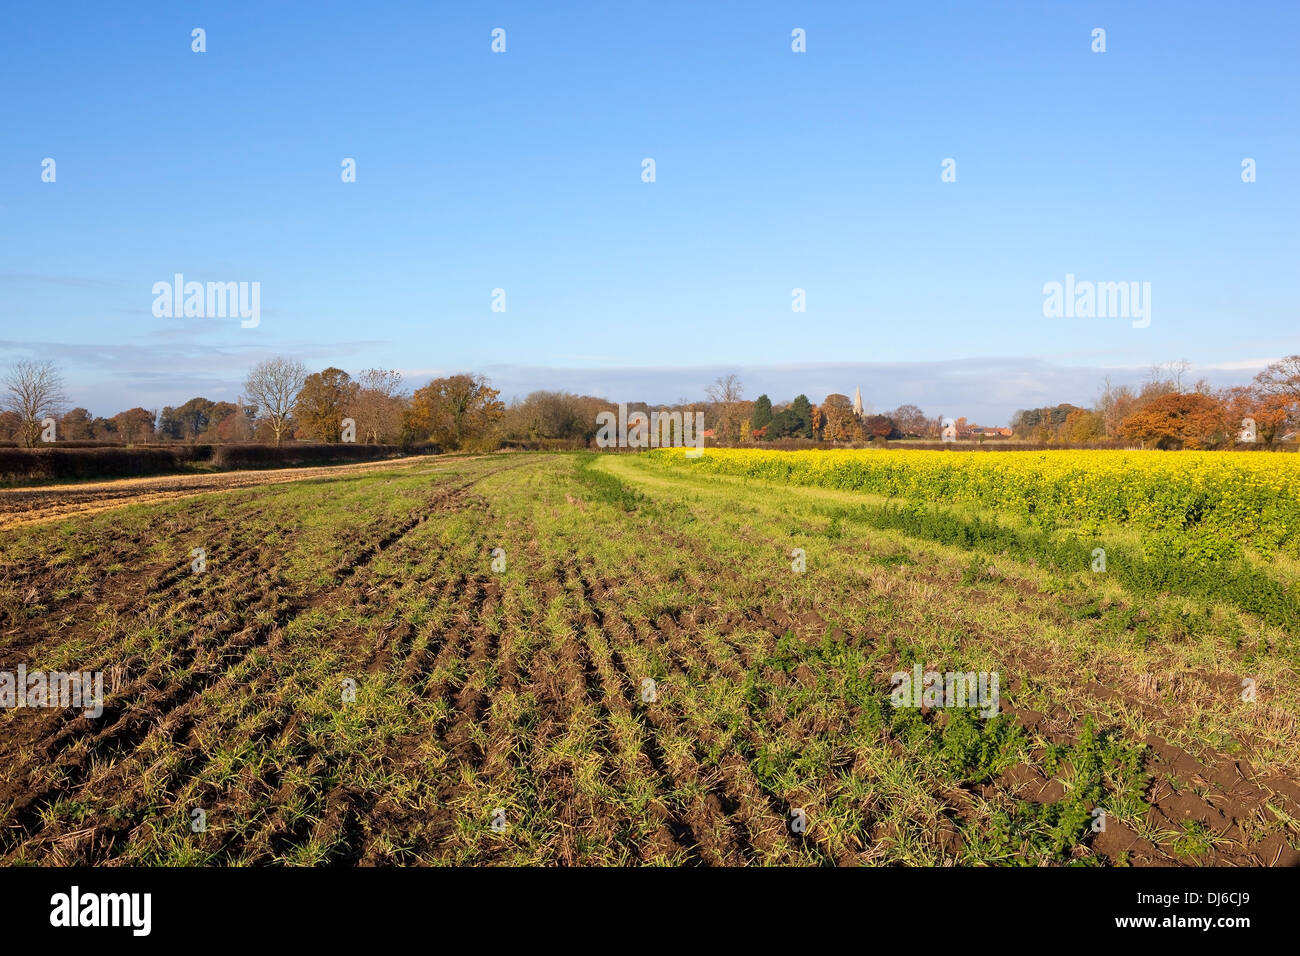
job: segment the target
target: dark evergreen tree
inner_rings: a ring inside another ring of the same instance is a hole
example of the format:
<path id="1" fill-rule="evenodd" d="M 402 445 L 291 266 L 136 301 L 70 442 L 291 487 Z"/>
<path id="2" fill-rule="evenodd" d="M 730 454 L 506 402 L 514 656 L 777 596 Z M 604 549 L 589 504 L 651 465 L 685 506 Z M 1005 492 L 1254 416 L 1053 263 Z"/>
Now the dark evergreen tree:
<path id="1" fill-rule="evenodd" d="M 789 409 L 794 416 L 798 423 L 797 436 L 811 439 L 813 435 L 812 406 L 805 394 L 800 394 L 794 400 Z"/>

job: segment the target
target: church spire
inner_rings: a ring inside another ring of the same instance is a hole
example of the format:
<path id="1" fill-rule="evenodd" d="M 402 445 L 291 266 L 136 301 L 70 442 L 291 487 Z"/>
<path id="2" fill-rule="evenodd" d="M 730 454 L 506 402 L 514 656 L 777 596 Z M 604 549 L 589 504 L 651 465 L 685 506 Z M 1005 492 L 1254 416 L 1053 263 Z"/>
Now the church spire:
<path id="1" fill-rule="evenodd" d="M 855 387 L 855 394 L 853 408 L 855 415 L 859 417 L 863 416 L 863 407 L 860 389 L 860 387 Z"/>

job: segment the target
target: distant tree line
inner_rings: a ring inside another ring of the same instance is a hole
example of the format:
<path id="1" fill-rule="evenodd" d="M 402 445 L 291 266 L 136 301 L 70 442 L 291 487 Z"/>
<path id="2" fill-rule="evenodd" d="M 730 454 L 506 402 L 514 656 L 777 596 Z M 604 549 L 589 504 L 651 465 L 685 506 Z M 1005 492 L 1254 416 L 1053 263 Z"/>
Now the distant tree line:
<path id="1" fill-rule="evenodd" d="M 1141 387 L 1115 386 L 1107 380 L 1097 401 L 1089 408 L 1066 404 L 1018 411 L 1011 421 L 1014 436 L 1030 441 L 1086 444 L 1117 440 L 1160 449 L 1212 449 L 1230 446 L 1240 441 L 1252 422 L 1255 442 L 1265 446 L 1293 440 L 1300 425 L 1300 355 L 1293 355 L 1270 364 L 1248 384 L 1215 389 L 1203 380 L 1187 384 L 1188 362 L 1155 367 Z"/>
<path id="2" fill-rule="evenodd" d="M 55 421 L 57 440 L 130 444 L 165 443 L 211 444 L 296 441 L 404 444 L 429 441 L 447 450 L 496 448 L 503 444 L 526 447 L 586 447 L 596 437 L 598 414 L 618 408 L 609 399 L 560 391 L 537 391 L 506 404 L 484 376 L 465 373 L 437 378 L 410 393 L 398 371 L 371 368 L 354 377 L 336 366 L 312 372 L 297 360 L 276 356 L 252 367 L 235 402 L 195 397 L 178 406 L 128 409 L 106 419 L 79 407 L 68 409 L 62 377 L 52 363 L 18 362 L 0 380 L 0 441 L 38 445 L 46 422 Z M 1008 430 L 971 425 L 964 416 L 954 419 L 958 439 L 1013 438 L 1025 441 L 1079 445 L 1120 441 L 1158 448 L 1214 448 L 1232 445 L 1240 438 L 1244 418 L 1253 421 L 1258 442 L 1267 446 L 1291 438 L 1300 424 L 1300 354 L 1272 363 L 1248 385 L 1215 390 L 1202 381 L 1186 386 L 1187 362 L 1157 368 L 1140 388 L 1106 384 L 1091 408 L 1065 404 L 1017 411 Z M 733 445 L 799 440 L 832 444 L 860 444 L 882 440 L 939 439 L 943 420 L 909 403 L 883 413 L 856 410 L 848 396 L 834 392 L 815 405 L 803 394 L 775 404 L 766 394 L 747 400 L 739 377 L 728 374 L 706 388 L 704 401 L 679 400 L 676 404 L 625 403 L 629 411 L 704 413 L 708 437 L 714 444 Z"/>

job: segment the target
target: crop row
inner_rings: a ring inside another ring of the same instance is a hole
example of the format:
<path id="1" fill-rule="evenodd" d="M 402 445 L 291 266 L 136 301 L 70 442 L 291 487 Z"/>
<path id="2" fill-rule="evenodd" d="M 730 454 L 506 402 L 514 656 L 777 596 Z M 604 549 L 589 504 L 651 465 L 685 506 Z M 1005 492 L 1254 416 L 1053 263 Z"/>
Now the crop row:
<path id="1" fill-rule="evenodd" d="M 1287 454 L 1082 450 L 1011 452 L 995 455 L 959 455 L 936 451 L 806 451 L 790 452 L 730 449 L 710 450 L 699 458 L 687 458 L 679 448 L 650 452 L 657 464 L 688 467 L 717 473 L 941 503 L 968 503 L 1039 520 L 1088 524 L 1119 523 L 1147 529 L 1207 531 L 1270 552 L 1300 553 L 1300 457 Z"/>

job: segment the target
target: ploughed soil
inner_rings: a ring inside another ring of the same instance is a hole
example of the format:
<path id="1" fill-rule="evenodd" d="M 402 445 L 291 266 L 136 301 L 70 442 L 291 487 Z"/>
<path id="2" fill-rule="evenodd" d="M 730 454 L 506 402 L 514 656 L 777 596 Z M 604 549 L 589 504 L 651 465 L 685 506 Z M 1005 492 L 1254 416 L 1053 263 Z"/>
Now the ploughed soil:
<path id="1" fill-rule="evenodd" d="M 787 827 L 788 797 L 763 785 L 742 747 L 727 745 L 718 726 L 687 703 L 646 707 L 639 661 L 648 647 L 669 666 L 661 681 L 668 699 L 710 673 L 741 683 L 753 667 L 772 683 L 816 684 L 805 666 L 788 673 L 764 663 L 785 634 L 818 645 L 835 626 L 822 612 L 756 593 L 725 608 L 707 601 L 645 621 L 626 614 L 629 580 L 618 570 L 575 552 L 525 584 L 528 601 L 541 610 L 561 606 L 562 630 L 537 618 L 517 627 L 500 621 L 518 603 L 488 569 L 447 568 L 423 579 L 394 582 L 381 566 L 427 550 L 426 524 L 469 513 L 487 522 L 493 507 L 478 486 L 484 479 L 540 460 L 480 460 L 468 472 L 434 476 L 419 505 L 358 540 L 323 589 L 288 576 L 283 549 L 236 539 L 237 519 L 205 533 L 231 545 L 220 572 L 231 584 L 231 600 L 216 607 L 191 595 L 188 574 L 147 565 L 115 580 L 113 602 L 120 618 L 148 624 L 161 596 L 194 627 L 152 653 L 123 656 L 103 627 L 100 601 L 52 598 L 50 610 L 36 620 L 0 620 L 0 671 L 31 661 L 35 649 L 72 631 L 85 635 L 84 668 L 105 670 L 108 705 L 102 718 L 88 722 L 76 710 L 24 709 L 9 716 L 0 735 L 0 863 L 113 864 L 146 832 L 184 819 L 189 807 L 169 802 L 187 780 L 212 779 L 207 832 L 191 837 L 206 862 L 272 864 L 311 844 L 328 848 L 325 861 L 338 864 L 447 861 L 492 862 L 505 857 L 464 840 L 465 805 L 486 792 L 528 795 L 523 813 L 533 818 L 548 862 L 582 863 L 591 845 L 625 847 L 629 861 L 734 866 L 796 850 L 840 866 L 874 861 L 873 841 L 892 836 L 866 822 L 857 845 L 830 844 L 816 826 L 801 837 Z M 1221 755 L 1197 758 L 1155 736 L 1148 743 L 1148 824 L 1171 832 L 1194 820 L 1215 835 L 1213 848 L 1195 859 L 1176 857 L 1114 820 L 1090 844 L 1102 861 L 1150 865 L 1298 865 L 1300 856 L 1276 830 L 1256 840 L 1260 821 L 1281 814 L 1300 821 L 1300 788 L 1294 780 L 1255 776 L 1240 760 Z M 306 723 L 294 700 L 292 624 L 343 602 L 380 612 L 398 588 L 450 609 L 443 624 L 400 618 L 378 636 L 328 628 L 310 654 L 337 661 L 339 673 L 391 675 L 393 692 L 440 704 L 430 724 L 406 735 L 376 733 L 366 764 L 404 785 L 387 787 L 365 778 Z M 0 493 L 0 521 L 8 526 L 229 489 L 405 467 L 420 459 L 318 468 L 159 478 Z M 942 794 L 958 820 L 978 801 L 1007 796 L 1043 803 L 1060 798 L 1061 783 L 1023 764 L 991 783 Z M 1055 744 L 1077 740 L 1082 717 L 1018 708 L 1015 682 L 1003 694 L 1002 710 Z M 248 760 L 229 780 L 216 772 L 220 749 L 231 741 L 280 754 L 263 765 Z M 591 779 L 608 781 L 613 792 L 649 791 L 649 829 Z M 1116 679 L 1099 690 L 1143 711 L 1161 701 Z M 798 738 L 825 731 L 810 716 L 768 726 Z M 688 540 L 679 541 L 703 573 L 725 575 L 728 570 Z M 128 539 L 100 561 L 120 563 L 147 550 L 147 539 Z M 509 560 L 541 568 L 548 559 L 532 541 Z M 223 805 L 239 808 L 240 826 L 222 826 Z M 962 839 L 955 829 L 942 842 L 958 860 Z M 591 504 L 575 493 L 561 507 L 584 510 Z M 576 739 L 590 741 L 586 758 L 574 757 Z M 1055 666 L 1025 654 L 1024 667 Z M 523 715 L 505 702 L 527 700 Z M 631 741 L 635 759 L 618 759 Z"/>
<path id="2" fill-rule="evenodd" d="M 0 529 L 59 520 L 75 516 L 92 514 L 133 504 L 153 503 L 219 491 L 334 476 L 344 477 L 411 464 L 427 463 L 437 460 L 437 456 L 415 456 L 408 458 L 327 466 L 235 471 L 111 480 L 111 481 L 0 489 Z"/>

